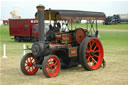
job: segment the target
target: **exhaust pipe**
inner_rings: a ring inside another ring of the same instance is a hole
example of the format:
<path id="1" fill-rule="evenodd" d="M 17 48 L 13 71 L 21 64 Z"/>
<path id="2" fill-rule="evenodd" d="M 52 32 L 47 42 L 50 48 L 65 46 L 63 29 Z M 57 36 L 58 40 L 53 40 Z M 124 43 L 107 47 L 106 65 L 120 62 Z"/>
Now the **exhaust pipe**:
<path id="1" fill-rule="evenodd" d="M 38 7 L 37 5 L 38 14 L 38 18 L 39 32 L 39 42 L 44 42 L 45 41 L 44 38 L 44 11 L 45 7 L 43 5 L 39 5 Z"/>

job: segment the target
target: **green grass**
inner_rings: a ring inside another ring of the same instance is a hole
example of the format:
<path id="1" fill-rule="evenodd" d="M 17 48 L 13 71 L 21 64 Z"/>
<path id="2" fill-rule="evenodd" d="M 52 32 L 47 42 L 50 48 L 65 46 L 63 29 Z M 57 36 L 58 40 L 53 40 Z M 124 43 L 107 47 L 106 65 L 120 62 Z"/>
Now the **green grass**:
<path id="1" fill-rule="evenodd" d="M 65 70 L 61 70 L 60 74 L 57 77 L 53 78 L 47 78 L 43 75 L 41 70 L 38 71 L 36 75 L 30 76 L 24 76 L 20 69 L 20 62 L 23 55 L 23 44 L 25 43 L 25 44 L 30 46 L 33 44 L 29 42 L 15 42 L 13 39 L 10 38 L 14 38 L 9 36 L 9 31 L 8 26 L 0 26 L 0 85 L 127 85 L 128 83 L 128 28 L 128 24 L 110 25 L 100 25 L 102 24 L 99 25 L 100 29 L 121 30 L 127 30 L 126 32 L 124 31 L 113 32 L 107 31 L 99 32 L 100 38 L 101 41 L 104 49 L 104 57 L 107 63 L 107 64 L 106 68 L 103 69 L 101 68 L 97 70 L 93 71 L 85 71 L 81 66 L 72 68 Z M 8 58 L 6 59 L 2 58 L 3 53 L 2 48 L 3 43 L 5 43 L 7 47 L 7 54 Z M 79 25 L 82 26 L 84 25 Z"/>
<path id="2" fill-rule="evenodd" d="M 3 54 L 3 52 L 2 45 L 5 44 L 6 44 L 7 48 L 7 53 L 8 51 L 7 56 L 10 55 L 14 55 L 14 57 L 16 53 L 17 53 L 21 54 L 23 51 L 23 44 L 25 44 L 30 46 L 33 44 L 29 42 L 15 42 L 13 38 L 15 37 L 9 35 L 9 30 L 8 26 L 0 26 L 0 56 L 4 55 Z"/>
<path id="3" fill-rule="evenodd" d="M 120 24 L 112 25 L 108 25 L 98 24 L 98 28 L 101 29 L 109 29 L 113 30 L 111 29 L 115 30 L 113 29 L 118 30 L 127 30 L 128 28 L 128 24 Z M 82 27 L 83 28 L 87 28 L 86 24 L 73 24 L 72 26 L 73 28 L 77 28 Z M 89 29 L 91 26 L 89 23 L 88 25 Z M 71 25 L 68 26 L 71 28 Z M 95 28 L 95 23 L 94 26 Z"/>
<path id="4" fill-rule="evenodd" d="M 105 52 L 105 54 L 106 56 L 111 55 L 110 53 L 106 53 L 106 51 L 108 51 L 112 53 L 114 52 L 114 54 L 123 54 L 123 53 L 128 55 L 128 40 L 127 35 L 128 37 L 128 32 L 101 32 L 99 35 L 101 36 L 100 39 L 102 42 Z"/>
<path id="5" fill-rule="evenodd" d="M 116 29 L 124 30 L 128 30 L 128 24 L 121 24 L 109 25 L 105 25 L 99 24 L 99 28 L 106 29 L 114 29 L 118 30 Z"/>

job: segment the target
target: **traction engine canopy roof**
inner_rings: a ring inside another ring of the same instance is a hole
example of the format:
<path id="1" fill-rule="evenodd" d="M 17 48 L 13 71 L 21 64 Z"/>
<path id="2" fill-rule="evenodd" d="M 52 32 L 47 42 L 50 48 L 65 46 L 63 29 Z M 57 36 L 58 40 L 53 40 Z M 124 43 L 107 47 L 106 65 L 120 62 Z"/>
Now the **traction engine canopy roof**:
<path id="1" fill-rule="evenodd" d="M 73 19 L 82 20 L 104 20 L 106 17 L 104 13 L 102 12 L 97 12 L 87 11 L 73 10 L 45 10 L 45 12 L 44 16 L 45 20 L 50 20 L 48 19 L 55 20 L 67 20 L 72 19 L 75 20 Z M 35 15 L 35 16 L 37 20 L 37 12 Z"/>

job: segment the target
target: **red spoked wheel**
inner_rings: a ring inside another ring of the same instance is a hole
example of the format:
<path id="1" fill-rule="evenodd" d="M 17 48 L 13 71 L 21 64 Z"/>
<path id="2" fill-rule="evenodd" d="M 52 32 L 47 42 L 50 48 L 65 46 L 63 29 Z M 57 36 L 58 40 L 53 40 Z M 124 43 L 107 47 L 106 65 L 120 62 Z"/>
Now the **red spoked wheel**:
<path id="1" fill-rule="evenodd" d="M 24 55 L 21 61 L 21 65 L 20 63 L 21 67 L 21 71 L 26 75 L 34 75 L 38 70 L 38 68 L 33 65 L 36 63 L 37 63 L 37 60 L 36 62 L 32 53 L 27 53 L 29 54 Z"/>
<path id="2" fill-rule="evenodd" d="M 61 67 L 60 61 L 58 57 L 54 55 L 50 55 L 46 57 L 45 56 L 42 67 L 44 75 L 49 78 L 52 77 L 54 77 L 58 75 Z"/>
<path id="3" fill-rule="evenodd" d="M 83 67 L 87 70 L 93 70 L 97 69 L 101 66 L 103 59 L 103 48 L 101 42 L 95 37 L 86 37 L 81 44 L 80 49 L 80 61 Z"/>

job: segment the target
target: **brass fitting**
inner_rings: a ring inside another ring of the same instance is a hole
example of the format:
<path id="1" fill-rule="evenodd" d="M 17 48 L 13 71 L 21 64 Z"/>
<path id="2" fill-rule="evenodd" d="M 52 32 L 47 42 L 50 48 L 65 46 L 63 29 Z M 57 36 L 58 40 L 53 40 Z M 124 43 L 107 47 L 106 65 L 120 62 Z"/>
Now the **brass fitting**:
<path id="1" fill-rule="evenodd" d="M 38 12 L 40 10 L 44 10 L 45 8 L 45 6 L 41 5 L 37 6 L 37 8 Z"/>

